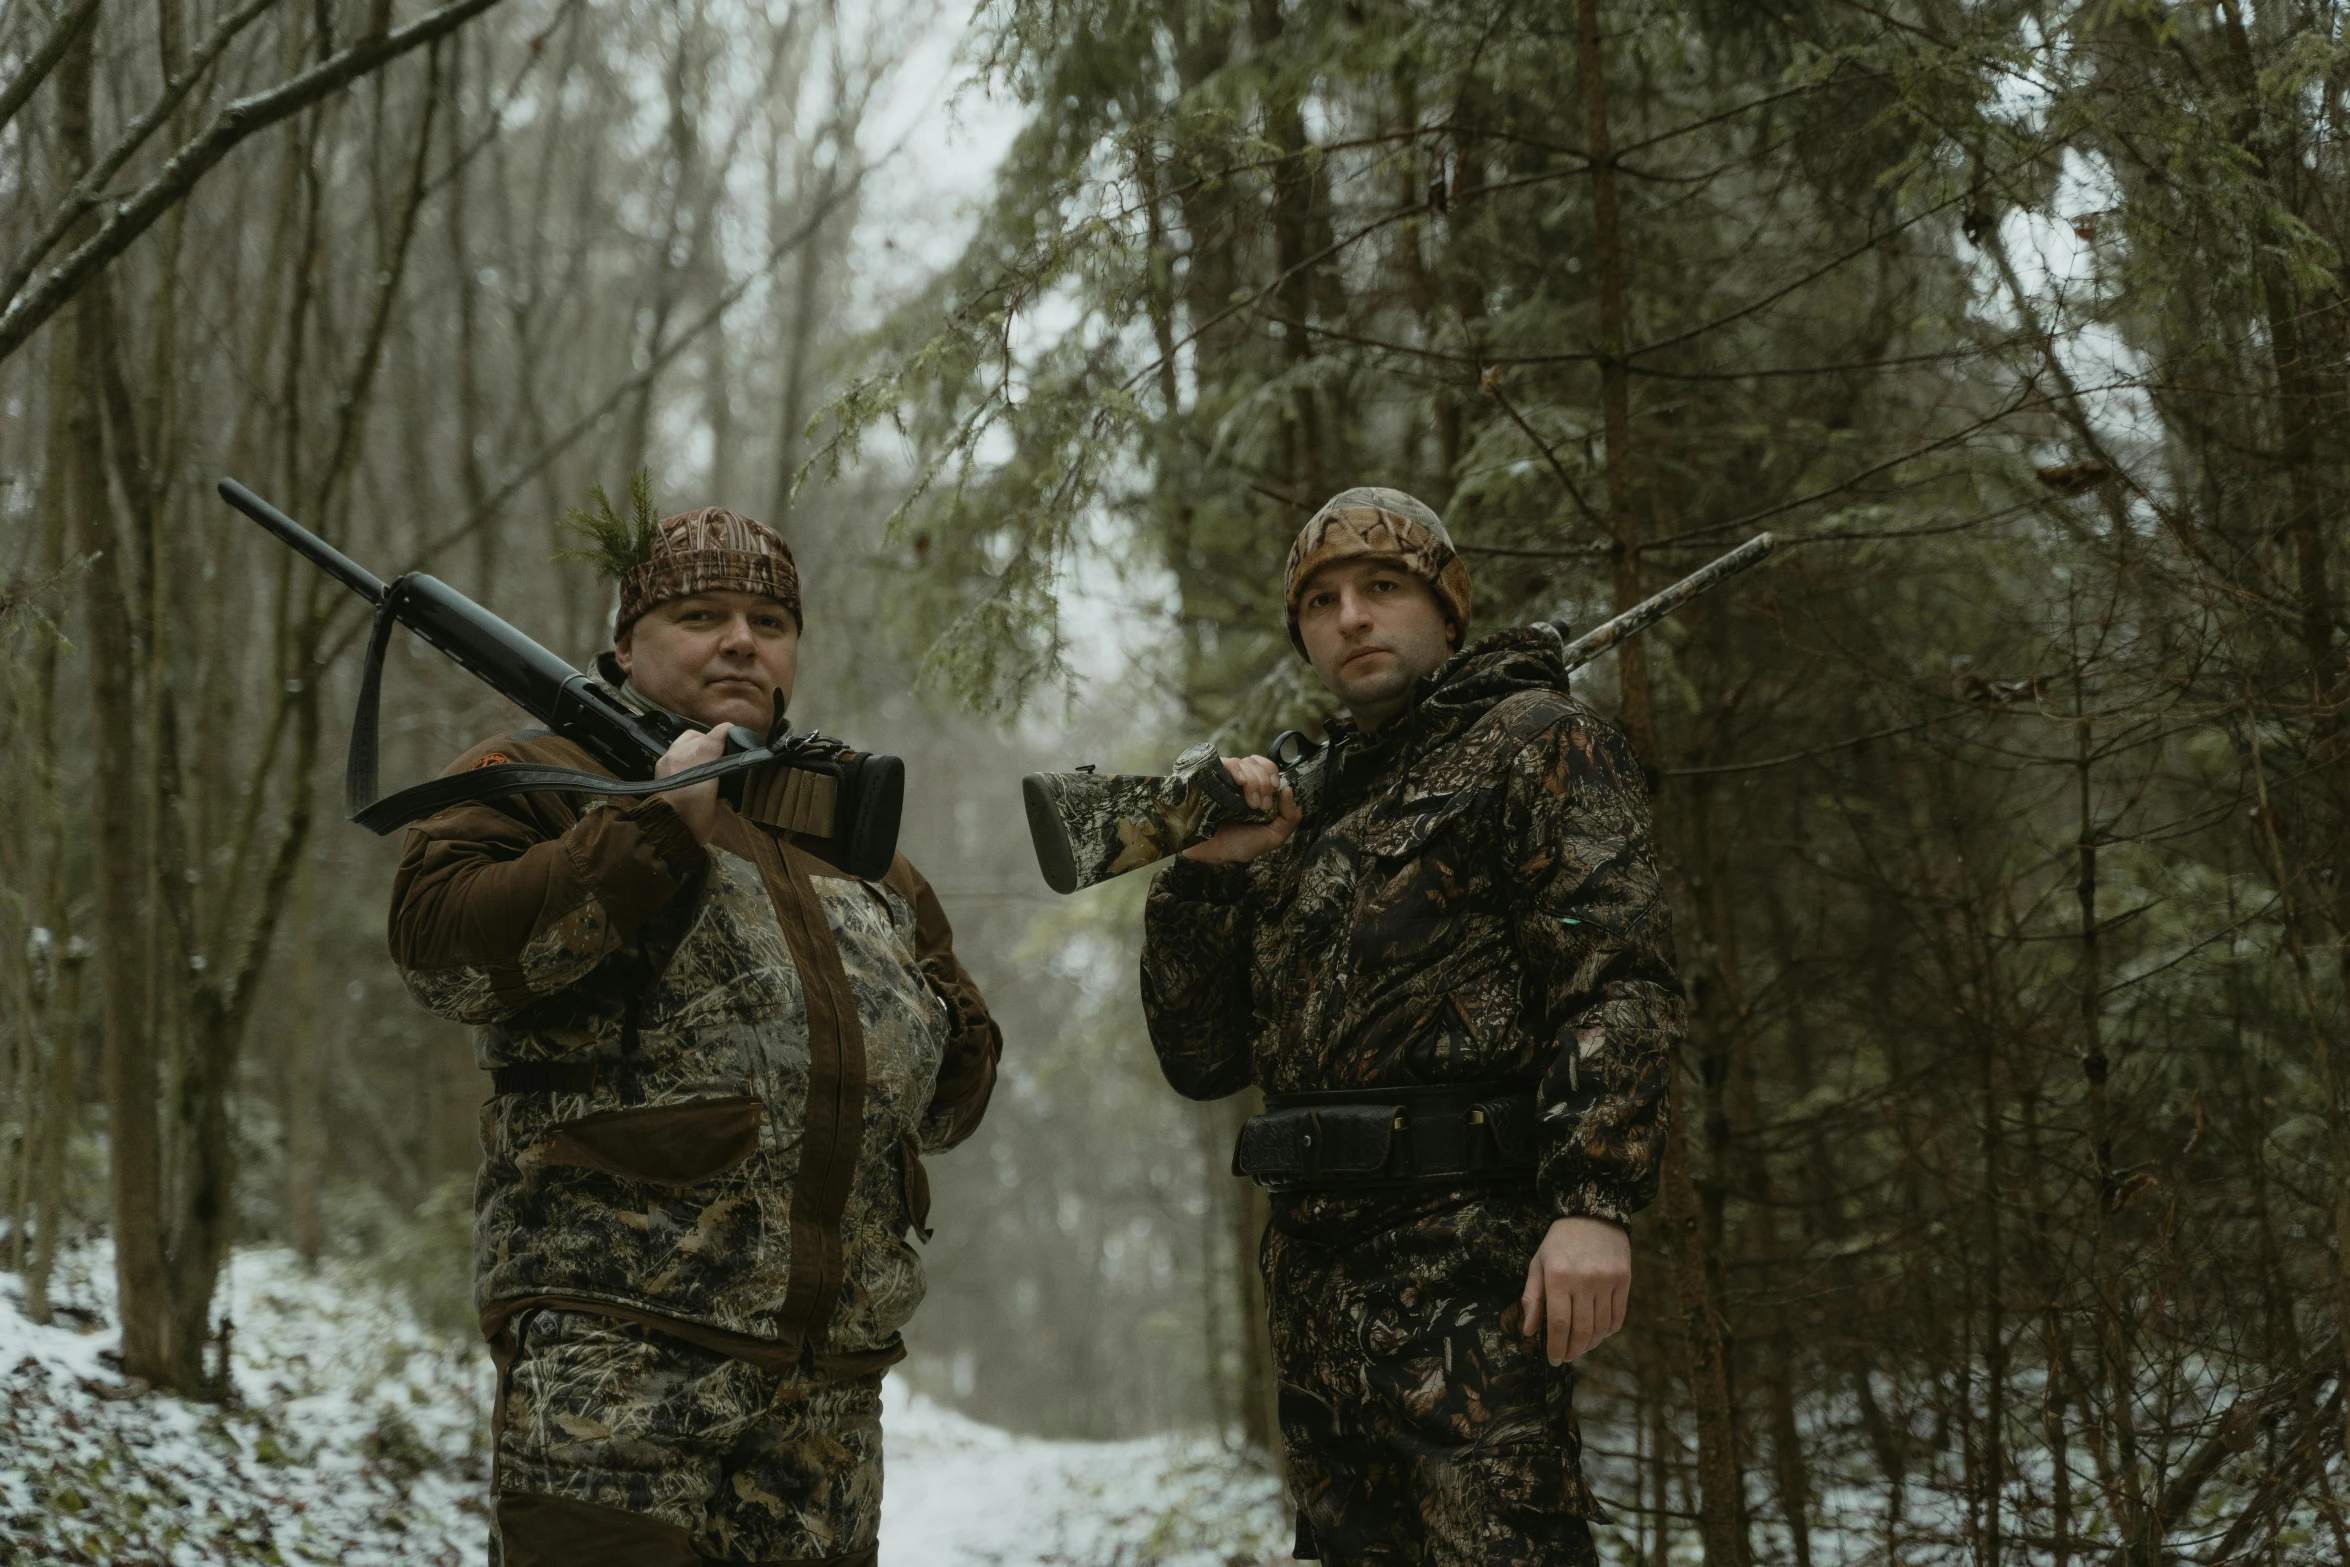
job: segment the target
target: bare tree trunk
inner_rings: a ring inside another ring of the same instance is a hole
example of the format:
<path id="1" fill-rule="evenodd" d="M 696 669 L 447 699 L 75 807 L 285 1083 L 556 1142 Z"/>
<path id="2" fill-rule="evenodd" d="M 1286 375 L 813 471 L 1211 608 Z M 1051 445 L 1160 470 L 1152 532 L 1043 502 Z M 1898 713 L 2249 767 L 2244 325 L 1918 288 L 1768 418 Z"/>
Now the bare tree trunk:
<path id="1" fill-rule="evenodd" d="M 54 349 L 68 361 L 64 404 L 52 413 L 66 422 L 66 492 L 80 550 L 92 559 L 83 576 L 93 735 L 93 867 L 96 883 L 98 953 L 104 984 L 104 1052 L 117 1284 L 125 1374 L 165 1385 L 172 1381 L 157 1109 L 158 1073 L 149 1007 L 147 868 L 141 840 L 134 737 L 141 731 L 130 637 L 136 622 L 122 576 L 120 538 L 110 513 L 97 373 L 104 329 L 95 282 L 61 309 Z M 78 176 L 91 162 L 92 38 L 86 31 L 69 50 L 58 74 L 58 136 L 65 167 Z"/>
<path id="2" fill-rule="evenodd" d="M 482 449 L 488 439 L 481 380 L 479 277 L 472 257 L 469 165 L 460 162 L 450 173 L 448 205 L 443 219 L 455 294 L 456 405 L 460 490 L 470 515 L 481 513 L 491 491 Z M 497 602 L 499 528 L 483 525 L 475 534 L 475 593 L 485 602 Z M 461 114 L 466 84 L 464 40 L 452 47 L 445 109 L 451 147 L 462 148 L 467 124 Z"/>
<path id="3" fill-rule="evenodd" d="M 2008 1368 L 2004 1300 L 2005 1239 L 2001 1205 L 2005 1198 L 1999 1069 L 1997 1035 L 1984 1023 L 1978 1045 L 1978 1089 L 1981 1117 L 1979 1210 L 1984 1249 L 1978 1272 L 1984 1294 L 1982 1366 L 1986 1392 L 1982 1434 L 1979 1444 L 1979 1489 L 1982 1503 L 1979 1556 L 1985 1567 L 1999 1567 L 2002 1555 L 2002 1501 L 2004 1488 L 2006 1401 Z"/>
<path id="4" fill-rule="evenodd" d="M 26 1267 L 37 1149 L 45 1129 L 39 1113 L 45 1101 L 42 1069 L 48 1054 L 39 1015 L 49 987 L 50 967 L 45 946 L 48 933 L 34 924 L 30 897 L 16 900 L 26 916 L 23 940 L 10 943 L 14 950 L 0 951 L 0 975 L 6 976 L 0 998 L 14 1014 L 15 1028 L 8 1033 L 14 1081 L 4 1109 L 14 1120 L 15 1142 L 7 1157 L 8 1225 L 5 1267 L 21 1274 Z M 17 885 L 21 873 L 0 878 L 0 887 Z M 14 935 L 8 923 L 0 923 L 0 941 Z M 0 873 L 17 871 L 0 854 Z M 35 1309 L 28 1297 L 28 1315 Z"/>
<path id="5" fill-rule="evenodd" d="M 72 433 L 74 506 L 82 548 L 94 558 L 85 573 L 85 614 L 93 650 L 90 665 L 95 775 L 90 799 L 98 823 L 92 849 L 97 886 L 98 946 L 105 987 L 105 1051 L 117 1271 L 126 1373 L 159 1383 L 171 1384 L 161 1206 L 160 1129 L 157 1114 L 158 1070 L 149 995 L 147 873 L 140 823 L 134 738 L 140 728 L 131 657 L 124 646 L 134 621 L 117 566 L 122 554 L 109 512 L 93 375 L 98 353 L 95 291 L 76 299 L 65 326 L 77 366 L 74 406 L 67 416 Z"/>
<path id="6" fill-rule="evenodd" d="M 2261 318 L 2266 326 L 2287 507 L 2283 530 L 2292 551 L 2291 581 L 2309 710 L 2313 781 L 2321 792 L 2322 806 L 2309 814 L 2318 839 L 2314 898 L 2297 899 L 2281 879 L 2287 873 L 2263 782 L 2262 822 L 2283 897 L 2325 914 L 2339 981 L 2350 986 L 2350 722 L 2344 713 L 2350 694 L 2330 577 L 2332 541 L 2339 531 L 2325 478 L 2337 469 L 2344 426 L 2342 367 L 2310 352 L 2308 340 L 2343 303 L 2338 282 L 2327 305 L 2312 307 L 2284 260 L 2284 236 L 2266 237 L 2260 253 Z M 2270 89 L 2261 82 L 2240 2 L 2224 0 L 2216 9 L 2228 70 L 2240 100 L 2237 134 L 2281 211 L 2326 223 L 2300 191 L 2307 178 L 2290 126 L 2267 118 Z M 2338 1341 L 2350 1350 L 2350 1114 L 2334 1053 L 2333 1029 L 2313 1018 L 2311 1035 L 2326 1127 L 2335 1268 L 2333 1294 Z M 2350 1400 L 2345 1401 L 2342 1442 L 2350 1451 Z M 2296 945 L 2295 962 L 2306 968 L 2307 954 Z"/>
<path id="7" fill-rule="evenodd" d="M 76 1117 L 81 975 L 88 951 L 74 930 L 67 884 L 67 830 L 58 778 L 55 696 L 58 650 L 54 636 L 44 635 L 13 709 L 27 797 L 15 800 L 16 820 L 34 829 L 15 835 L 0 857 L 21 894 L 24 939 L 4 957 L 17 1016 L 18 1104 L 22 1131 L 13 1182 L 9 1265 L 22 1277 L 24 1314 L 37 1324 L 51 1321 L 49 1287 L 64 1220 L 64 1171 Z M 63 561 L 63 421 L 52 421 L 41 565 L 52 577 Z M 65 357 L 52 357 L 52 382 L 65 380 Z"/>
<path id="8" fill-rule="evenodd" d="M 34 653 L 32 673 L 20 709 L 20 744 L 29 743 L 28 766 L 36 831 L 27 837 L 31 922 L 48 932 L 48 982 L 27 1000 L 25 1044 L 41 1097 L 26 1155 L 26 1211 L 34 1230 L 28 1252 L 20 1254 L 26 1315 L 38 1323 L 51 1321 L 49 1286 L 64 1220 L 64 1170 L 78 1109 L 81 974 L 89 949 L 75 930 L 67 880 L 68 832 L 60 774 L 57 692 L 61 650 L 57 636 L 44 636 Z M 49 417 L 45 434 L 41 571 L 52 576 L 65 570 L 74 553 L 68 525 L 74 510 L 74 459 L 69 421 L 60 415 L 78 396 L 78 368 L 70 353 L 52 352 L 47 365 Z"/>
<path id="9" fill-rule="evenodd" d="M 78 1101 L 77 1066 L 82 980 L 88 954 L 85 945 L 62 924 L 52 929 L 52 987 L 43 999 L 38 1030 L 45 1057 L 41 1067 L 42 1101 L 37 1110 L 28 1210 L 34 1227 L 31 1247 L 22 1267 L 26 1316 L 39 1323 L 51 1321 L 49 1287 L 65 1220 L 64 1179 Z"/>
<path id="10" fill-rule="evenodd" d="M 1238 1406 L 1245 1443 L 1278 1469 L 1285 1460 L 1277 1410 L 1278 1381 L 1273 1359 L 1267 1302 L 1258 1258 L 1262 1236 L 1269 1218 L 1269 1203 L 1264 1191 L 1253 1182 L 1231 1179 L 1223 1185 L 1222 1213 L 1225 1246 L 1238 1308 L 1240 1339 Z M 1216 1102 L 1219 1124 L 1211 1135 L 1216 1148 L 1230 1150 L 1246 1120 L 1260 1107 L 1260 1098 L 1252 1089 Z"/>
<path id="11" fill-rule="evenodd" d="M 1714 1292 L 1712 1254 L 1686 1128 L 1687 1114 L 1680 1073 L 1674 1073 L 1667 1105 L 1672 1122 L 1662 1175 L 1664 1210 L 1686 1344 L 1688 1381 L 1697 1413 L 1700 1531 L 1709 1567 L 1744 1567 L 1750 1556 L 1723 1325 Z M 1591 159 L 1595 251 L 1600 291 L 1600 357 L 1606 476 L 1615 553 L 1614 596 L 1618 613 L 1639 600 L 1640 517 L 1630 453 L 1627 284 L 1596 0 L 1579 0 L 1580 73 Z M 1657 749 L 1644 652 L 1636 638 L 1617 650 L 1621 717 L 1642 757 L 1653 764 Z"/>
<path id="12" fill-rule="evenodd" d="M 2135 1411 L 2137 1374 L 2131 1349 L 2131 1316 L 2113 1217 L 2117 1207 L 2119 1182 L 2113 1146 L 2110 1070 L 2103 1034 L 2103 967 L 2098 909 L 2100 829 L 2094 815 L 2092 728 L 2076 674 L 2077 883 L 2081 1034 L 2095 1184 L 2091 1276 L 2104 1407 L 2096 1436 L 2101 1457 L 2109 1452 L 2125 1560 L 2153 1567 L 2158 1543 L 2145 1537 L 2150 1520 Z"/>
<path id="13" fill-rule="evenodd" d="M 1599 289 L 1599 362 L 1609 516 L 1613 532 L 1613 585 L 1618 613 L 1640 600 L 1639 558 L 1641 511 L 1630 452 L 1628 287 L 1596 0 L 1579 0 L 1580 78 L 1590 150 L 1594 247 Z M 1651 766 L 1657 758 L 1644 644 L 1634 637 L 1617 648 L 1623 722 Z"/>
<path id="14" fill-rule="evenodd" d="M 1649 1548 L 1640 1558 L 1649 1567 L 1667 1567 L 1671 1560 L 1673 1515 L 1671 1481 L 1677 1466 L 1675 1461 L 1678 1439 L 1670 1413 L 1671 1369 L 1661 1354 L 1646 1355 L 1640 1396 L 1647 1409 L 1648 1451 L 1645 1477 L 1651 1489 L 1649 1517 L 1653 1531 Z"/>
<path id="15" fill-rule="evenodd" d="M 709 236 L 698 228 L 689 238 L 684 232 L 704 175 L 703 150 L 696 123 L 695 79 L 701 75 L 701 62 L 693 57 L 698 46 L 697 26 L 681 22 L 673 54 L 663 75 L 668 109 L 663 143 L 676 172 L 667 192 L 667 206 L 655 255 L 651 296 L 641 313 L 645 323 L 636 353 L 649 364 L 665 342 L 668 323 L 695 271 L 696 261 Z M 652 420 L 658 374 L 646 375 L 632 396 L 620 443 L 624 476 L 648 464 Z M 687 242 L 687 255 L 678 255 L 681 240 Z"/>
<path id="16" fill-rule="evenodd" d="M 320 610 L 287 606 L 280 627 L 280 667 L 290 672 L 278 697 L 293 735 L 281 822 L 251 908 L 224 898 L 209 931 L 179 889 L 193 860 L 185 832 L 166 830 L 166 891 L 182 947 L 207 941 L 219 951 L 171 965 L 188 973 L 180 998 L 188 1029 L 185 1064 L 174 1102 L 177 1112 L 169 1278 L 181 1388 L 207 1387 L 201 1354 L 210 1335 L 209 1310 L 233 1239 L 235 1154 L 228 1113 L 245 1027 L 308 839 L 320 732 L 317 652 L 326 621 Z M 429 52 L 413 150 L 397 206 L 377 218 L 385 234 L 357 352 L 337 398 L 328 454 L 310 500 L 322 521 L 335 515 L 351 474 L 421 207 L 430 188 L 426 170 L 440 96 L 438 47 Z M 173 723 L 166 712 L 155 762 L 166 827 L 177 827 L 179 766 Z M 247 783 L 256 798 L 268 786 L 267 774 L 257 772 Z M 228 1370 L 224 1360 L 212 1391 L 226 1395 Z M 159 684 L 153 698 L 159 709 L 168 702 L 169 688 Z M 304 578 L 301 598 L 309 601 L 319 585 Z M 289 406 L 297 406 L 300 389 L 289 380 Z"/>
<path id="17" fill-rule="evenodd" d="M 780 366 L 780 405 L 772 511 L 777 526 L 782 527 L 789 509 L 793 479 L 799 461 L 804 428 L 809 418 L 810 380 L 819 325 L 819 313 L 826 286 L 826 254 L 820 236 L 812 236 L 802 247 L 794 263 L 791 304 Z"/>
<path id="18" fill-rule="evenodd" d="M 1313 354 L 1309 319 L 1313 312 L 1317 268 L 1311 257 L 1314 180 L 1306 155 L 1308 144 L 1301 103 L 1293 90 L 1283 89 L 1285 96 L 1264 103 L 1267 135 L 1280 158 L 1273 173 L 1271 219 L 1279 277 L 1272 293 L 1281 321 L 1284 362 L 1291 371 L 1302 367 Z M 1334 488 L 1327 464 L 1326 441 L 1319 401 L 1313 389 L 1300 385 L 1288 393 L 1290 456 L 1286 469 L 1293 500 L 1302 506 L 1318 506 Z M 1279 0 L 1249 0 L 1250 37 L 1260 53 L 1269 51 L 1286 30 Z"/>
<path id="19" fill-rule="evenodd" d="M 1684 1371 L 1697 1404 L 1699 1531 L 1709 1563 L 1743 1564 L 1747 1559 L 1739 1502 L 1734 1423 L 1729 1404 L 1725 1338 L 1713 1301 L 1703 1236 L 1703 1216 L 1689 1151 L 1680 1074 L 1675 1074 L 1668 1110 L 1671 1117 L 1663 1167 L 1663 1214 L 1686 1357 Z"/>
<path id="20" fill-rule="evenodd" d="M 326 1151 L 326 1132 L 320 1095 L 322 1041 L 317 1023 L 321 1010 L 314 944 L 305 940 L 294 988 L 295 1004 L 285 1030 L 281 1072 L 287 1186 L 286 1195 L 290 1245 L 307 1268 L 315 1269 L 322 1253 L 321 1191 Z M 306 929 L 312 928 L 312 876 L 302 874 L 297 893 L 297 920 Z"/>

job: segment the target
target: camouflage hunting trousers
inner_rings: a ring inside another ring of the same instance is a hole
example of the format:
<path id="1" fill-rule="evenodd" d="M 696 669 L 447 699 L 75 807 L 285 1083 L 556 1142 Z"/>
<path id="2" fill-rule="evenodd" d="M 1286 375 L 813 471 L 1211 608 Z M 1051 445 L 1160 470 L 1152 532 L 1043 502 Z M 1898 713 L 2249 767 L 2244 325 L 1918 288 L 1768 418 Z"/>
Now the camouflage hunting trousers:
<path id="1" fill-rule="evenodd" d="M 496 1435 L 496 1499 L 502 1567 L 572 1566 L 695 1567 L 708 1561 L 868 1567 L 876 1560 L 882 1480 L 879 1373 L 822 1382 L 759 1367 L 645 1328 L 593 1314 L 541 1309 L 523 1318 L 503 1380 Z"/>
<path id="2" fill-rule="evenodd" d="M 1278 1208 L 1261 1250 L 1291 1491 L 1299 1513 L 1299 1556 L 1335 1567 L 1597 1567 L 1589 1523 L 1599 1512 L 1579 1472 L 1580 1441 L 1571 1407 L 1574 1368 L 1549 1366 L 1537 1343 L 1516 1332 L 1524 1271 L 1547 1225 L 1531 1204 L 1475 1202 L 1370 1232 L 1334 1233 L 1344 1209 L 1313 1198 L 1325 1223 L 1286 1228 Z"/>

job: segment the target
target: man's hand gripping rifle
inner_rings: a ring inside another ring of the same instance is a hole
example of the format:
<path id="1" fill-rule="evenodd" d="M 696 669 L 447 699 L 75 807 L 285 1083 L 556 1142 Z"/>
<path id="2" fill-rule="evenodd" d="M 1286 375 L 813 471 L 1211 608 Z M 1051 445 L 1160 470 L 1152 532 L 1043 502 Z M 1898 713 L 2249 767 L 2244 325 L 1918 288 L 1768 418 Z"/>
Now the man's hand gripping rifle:
<path id="1" fill-rule="evenodd" d="M 1214 836 L 1227 822 L 1271 822 L 1274 811 L 1251 811 L 1212 740 L 1185 749 L 1167 776 L 1100 774 L 1089 768 L 1072 772 L 1031 774 L 1022 781 L 1026 810 L 1040 867 L 1049 886 L 1064 894 L 1146 866 Z M 1763 533 L 1572 642 L 1565 621 L 1542 622 L 1541 629 L 1558 639 L 1568 672 L 1588 663 L 1705 592 L 1763 560 L 1775 546 L 1774 536 Z M 1269 754 L 1306 819 L 1321 809 L 1327 750 L 1293 729 L 1277 738 Z"/>
<path id="2" fill-rule="evenodd" d="M 653 795 L 719 778 L 729 802 L 750 818 L 821 840 L 814 850 L 854 876 L 878 880 L 895 858 L 905 771 L 899 757 L 857 752 L 819 733 L 791 734 L 778 691 L 770 738 L 734 726 L 721 759 L 655 779 L 654 766 L 680 734 L 699 726 L 666 711 L 634 711 L 601 685 L 486 609 L 430 575 L 411 573 L 385 583 L 233 479 L 218 485 L 222 498 L 375 607 L 346 769 L 346 815 L 379 835 L 457 804 L 504 795 L 549 790 L 629 797 Z M 383 662 L 394 625 L 405 626 L 618 775 L 614 778 L 556 766 L 506 763 L 480 767 L 376 798 L 378 717 Z"/>

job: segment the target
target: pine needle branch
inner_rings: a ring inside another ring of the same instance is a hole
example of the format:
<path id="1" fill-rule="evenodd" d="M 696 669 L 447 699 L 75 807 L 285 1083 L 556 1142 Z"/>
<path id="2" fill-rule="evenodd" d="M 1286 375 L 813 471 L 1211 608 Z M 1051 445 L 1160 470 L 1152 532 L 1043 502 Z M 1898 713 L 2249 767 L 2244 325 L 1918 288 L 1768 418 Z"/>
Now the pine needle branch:
<path id="1" fill-rule="evenodd" d="M 591 485 L 588 495 L 594 510 L 577 507 L 567 509 L 559 526 L 583 542 L 557 550 L 554 560 L 585 560 L 616 581 L 651 558 L 658 539 L 658 514 L 652 502 L 648 469 L 640 466 L 630 478 L 630 513 L 625 519 L 615 512 L 602 485 Z"/>

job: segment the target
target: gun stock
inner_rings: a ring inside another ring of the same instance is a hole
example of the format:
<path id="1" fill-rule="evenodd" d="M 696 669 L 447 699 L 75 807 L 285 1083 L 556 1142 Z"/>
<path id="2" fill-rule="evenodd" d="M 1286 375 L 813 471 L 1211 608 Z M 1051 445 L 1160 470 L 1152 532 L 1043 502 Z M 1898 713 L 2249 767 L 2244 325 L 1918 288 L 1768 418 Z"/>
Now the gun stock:
<path id="1" fill-rule="evenodd" d="M 1064 895 L 1146 866 L 1205 840 L 1231 821 L 1271 821 L 1271 812 L 1250 812 L 1229 779 L 1213 742 L 1200 742 L 1179 755 L 1169 775 L 1100 774 L 1090 767 L 1070 772 L 1030 774 L 1023 779 L 1024 803 L 1041 872 L 1053 890 Z M 1775 546 L 1775 537 L 1766 531 L 1572 642 L 1564 622 L 1542 623 L 1561 642 L 1561 657 L 1570 674 L 1709 590 L 1765 560 Z M 1320 808 L 1323 752 L 1295 730 L 1278 737 L 1270 753 L 1308 818 Z"/>
<path id="2" fill-rule="evenodd" d="M 1247 816 L 1245 803 L 1230 783 L 1213 742 L 1203 742 L 1182 753 L 1169 775 L 1101 774 L 1089 767 L 1067 772 L 1029 774 L 1022 780 L 1024 803 L 1041 871 L 1052 890 L 1066 894 L 1156 862 L 1212 835 L 1223 823 Z"/>

